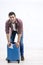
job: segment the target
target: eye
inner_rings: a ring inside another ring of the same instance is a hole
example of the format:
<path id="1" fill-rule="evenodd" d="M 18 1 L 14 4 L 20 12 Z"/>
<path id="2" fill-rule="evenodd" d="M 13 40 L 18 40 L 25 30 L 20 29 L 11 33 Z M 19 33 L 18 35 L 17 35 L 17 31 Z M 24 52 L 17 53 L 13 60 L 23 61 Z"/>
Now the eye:
<path id="1" fill-rule="evenodd" d="M 11 17 L 9 18 L 13 18 L 15 17 Z"/>

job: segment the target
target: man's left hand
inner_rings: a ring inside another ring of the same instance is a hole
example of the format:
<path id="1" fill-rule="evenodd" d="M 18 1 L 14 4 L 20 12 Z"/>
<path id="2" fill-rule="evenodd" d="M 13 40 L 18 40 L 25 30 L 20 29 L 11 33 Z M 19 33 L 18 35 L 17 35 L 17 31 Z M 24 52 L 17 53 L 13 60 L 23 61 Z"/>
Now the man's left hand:
<path id="1" fill-rule="evenodd" d="M 16 46 L 19 47 L 20 45 L 20 43 L 18 42 L 16 42 Z"/>

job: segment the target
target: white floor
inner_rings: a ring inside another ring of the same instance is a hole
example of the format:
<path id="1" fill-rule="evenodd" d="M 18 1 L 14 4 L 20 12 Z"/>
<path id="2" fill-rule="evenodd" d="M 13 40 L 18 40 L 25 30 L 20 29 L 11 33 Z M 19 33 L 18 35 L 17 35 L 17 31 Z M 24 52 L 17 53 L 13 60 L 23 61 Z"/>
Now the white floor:
<path id="1" fill-rule="evenodd" d="M 24 50 L 25 52 L 24 57 L 25 55 L 25 60 L 24 61 L 20 61 L 19 65 L 27 65 L 25 64 L 30 65 L 43 65 L 43 48 L 39 47 L 30 47 L 32 46 L 28 47 L 30 46 L 25 46 Z M 3 50 L 1 47 L 0 52 L 0 65 L 8 65 L 7 61 L 5 60 L 6 56 L 6 48 L 5 46 Z M 9 63 L 9 65 L 18 65 L 18 63 L 16 62 L 12 63 Z"/>

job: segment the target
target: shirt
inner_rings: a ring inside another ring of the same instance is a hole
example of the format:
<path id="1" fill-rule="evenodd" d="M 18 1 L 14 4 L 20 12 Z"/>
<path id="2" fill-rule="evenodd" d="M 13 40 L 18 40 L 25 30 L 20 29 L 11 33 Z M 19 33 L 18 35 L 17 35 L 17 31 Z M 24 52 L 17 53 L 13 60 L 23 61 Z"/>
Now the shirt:
<path id="1" fill-rule="evenodd" d="M 23 32 L 23 24 L 21 20 L 22 19 L 17 19 L 16 17 L 15 26 L 16 29 L 19 35 L 20 34 Z M 12 22 L 10 20 L 10 19 L 6 21 L 5 26 L 5 31 L 7 35 L 9 33 L 9 29 L 10 27 L 12 32 L 14 30 L 13 27 Z"/>
<path id="2" fill-rule="evenodd" d="M 17 31 L 15 25 L 15 23 L 12 23 L 13 29 L 15 31 Z"/>

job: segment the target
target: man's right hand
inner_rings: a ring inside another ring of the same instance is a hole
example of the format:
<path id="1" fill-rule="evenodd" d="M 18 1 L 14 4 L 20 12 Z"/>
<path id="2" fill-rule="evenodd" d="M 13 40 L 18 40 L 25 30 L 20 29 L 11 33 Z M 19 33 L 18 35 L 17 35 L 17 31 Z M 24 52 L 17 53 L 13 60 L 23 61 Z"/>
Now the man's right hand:
<path id="1" fill-rule="evenodd" d="M 8 42 L 7 46 L 8 44 L 9 48 L 11 46 L 11 42 Z"/>

